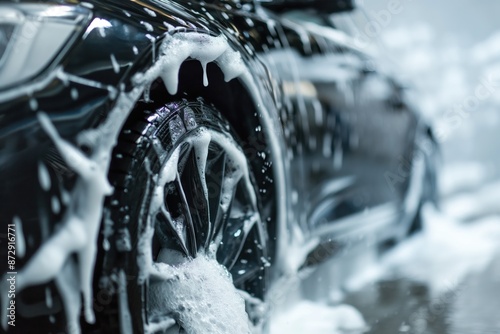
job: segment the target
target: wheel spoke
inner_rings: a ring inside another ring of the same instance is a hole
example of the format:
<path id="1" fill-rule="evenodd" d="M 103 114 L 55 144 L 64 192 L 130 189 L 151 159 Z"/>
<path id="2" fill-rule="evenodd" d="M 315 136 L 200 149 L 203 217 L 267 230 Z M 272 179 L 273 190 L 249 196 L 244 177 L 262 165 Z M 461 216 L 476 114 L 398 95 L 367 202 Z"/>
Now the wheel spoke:
<path id="1" fill-rule="evenodd" d="M 233 275 L 233 281 L 236 286 L 242 285 L 247 281 L 251 280 L 251 279 L 256 277 L 263 272 L 262 266 L 257 263 L 253 263 L 251 264 L 247 263 L 243 264 L 237 262 L 231 271 Z"/>
<path id="2" fill-rule="evenodd" d="M 181 183 L 179 174 L 177 174 L 176 182 L 176 186 L 180 196 L 183 208 L 185 210 L 186 224 L 187 231 L 189 243 L 189 249 L 192 256 L 195 256 L 197 252 L 196 234 L 193 221 L 191 212 L 188 201 L 187 202 L 186 194 Z"/>
<path id="3" fill-rule="evenodd" d="M 218 229 L 213 237 L 216 242 L 217 248 L 219 243 L 218 241 L 222 241 L 222 234 L 224 234 L 224 231 L 228 222 L 229 216 L 234 198 L 239 182 L 242 177 L 242 170 L 234 162 L 229 156 L 225 160 L 224 172 L 221 184 L 220 197 L 217 210 L 220 211 L 221 221 L 219 224 Z"/>
<path id="4" fill-rule="evenodd" d="M 223 257 L 218 260 L 229 269 L 230 271 L 239 258 L 249 234 L 252 229 L 260 222 L 260 216 L 256 213 L 251 213 L 235 218 L 229 218 L 224 232 L 223 243 L 224 246 Z"/>
<path id="5" fill-rule="evenodd" d="M 158 214 L 157 213 L 157 218 L 156 231 L 161 240 L 162 244 L 166 244 L 170 241 L 169 236 L 165 233 L 168 231 L 172 233 L 176 238 L 182 250 L 186 256 L 192 256 L 188 249 L 186 239 L 186 229 L 184 224 L 174 222 L 173 218 L 164 205 L 162 205 Z"/>
<path id="6" fill-rule="evenodd" d="M 199 202 L 203 204 L 203 208 L 207 210 L 202 212 L 201 221 L 202 224 L 205 223 L 207 232 L 206 238 L 203 246 L 207 249 L 210 244 L 210 237 L 212 233 L 212 224 L 210 220 L 209 203 L 209 197 L 207 184 L 206 179 L 206 167 L 210 143 L 211 141 L 211 136 L 209 132 L 205 130 L 206 131 L 202 131 L 194 141 L 195 162 L 198 172 L 199 179 L 198 180 L 202 189 L 202 193 L 197 195 L 202 195 L 202 198 L 199 198 Z"/>
<path id="7" fill-rule="evenodd" d="M 222 208 L 220 204 L 222 195 L 222 185 L 224 178 L 227 155 L 225 154 L 220 154 L 207 166 L 210 173 L 207 174 L 207 182 L 210 186 L 210 216 L 212 223 L 212 229 L 210 237 L 210 241 L 221 242 L 215 237 L 218 236 L 222 228 L 227 214 Z"/>
<path id="8" fill-rule="evenodd" d="M 210 229 L 209 208 L 209 204 L 202 185 L 203 182 L 200 177 L 200 173 L 196 170 L 198 169 L 195 155 L 190 151 L 190 156 L 182 173 L 179 184 L 183 190 L 183 192 L 187 206 L 191 215 L 191 219 L 193 226 L 197 248 L 199 249 L 205 246 L 209 237 Z"/>

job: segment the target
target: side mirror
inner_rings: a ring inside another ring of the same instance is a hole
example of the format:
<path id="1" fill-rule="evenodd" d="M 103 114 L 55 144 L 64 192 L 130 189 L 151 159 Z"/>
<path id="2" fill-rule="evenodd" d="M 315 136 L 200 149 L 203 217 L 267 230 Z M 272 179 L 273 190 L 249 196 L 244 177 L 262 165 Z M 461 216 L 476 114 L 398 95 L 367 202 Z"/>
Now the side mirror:
<path id="1" fill-rule="evenodd" d="M 325 14 L 339 13 L 340 12 L 351 11 L 355 9 L 355 0 L 259 0 L 263 6 L 278 12 L 282 12 L 300 9 L 313 9 L 320 13 Z"/>

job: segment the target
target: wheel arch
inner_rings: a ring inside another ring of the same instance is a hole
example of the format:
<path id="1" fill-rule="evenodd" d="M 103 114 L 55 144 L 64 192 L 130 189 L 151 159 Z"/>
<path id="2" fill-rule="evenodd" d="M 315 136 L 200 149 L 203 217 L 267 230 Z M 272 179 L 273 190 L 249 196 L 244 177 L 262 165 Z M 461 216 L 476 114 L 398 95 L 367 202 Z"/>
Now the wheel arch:
<path id="1" fill-rule="evenodd" d="M 149 85 L 149 97 L 152 108 L 157 104 L 179 101 L 183 99 L 193 100 L 201 96 L 204 101 L 213 105 L 228 121 L 240 137 L 241 141 L 240 145 L 250 162 L 263 161 L 267 166 L 261 176 L 260 169 L 255 173 L 262 177 L 258 181 L 259 188 L 264 188 L 262 184 L 269 186 L 269 179 L 280 179 L 274 184 L 275 192 L 271 192 L 267 189 L 260 193 L 266 195 L 269 200 L 274 193 L 278 197 L 275 212 L 268 215 L 276 217 L 275 224 L 270 224 L 273 233 L 269 233 L 269 240 L 277 243 L 277 234 L 286 234 L 287 209 L 289 202 L 286 186 L 289 175 L 287 166 L 284 161 L 286 146 L 283 136 L 282 126 L 279 120 L 278 109 L 280 93 L 276 91 L 267 72 L 258 61 L 254 63 L 255 55 L 251 55 L 234 36 L 228 36 L 216 27 L 212 26 L 209 30 L 196 31 L 187 29 L 184 33 L 195 33 L 213 36 L 225 35 L 228 48 L 241 54 L 241 64 L 244 68 L 243 72 L 230 81 L 225 80 L 223 66 L 214 61 L 207 63 L 206 72 L 209 84 L 205 87 L 203 83 L 204 72 L 200 62 L 189 57 L 182 62 L 178 72 L 178 78 L 177 93 L 173 95 L 168 92 L 165 84 L 159 76 Z M 148 50 L 144 50 L 125 76 L 121 81 L 128 90 L 138 85 L 136 81 L 136 74 L 146 74 L 155 64 L 160 59 L 152 60 L 152 55 L 160 52 L 168 34 L 176 35 L 173 31 L 156 40 Z M 143 93 L 135 103 L 144 102 L 147 96 Z M 280 253 L 277 249 L 281 249 L 284 245 L 276 245 L 273 249 Z M 270 161 L 274 154 L 274 162 Z M 144 92 L 148 93 L 148 86 Z M 271 202 L 264 199 L 264 203 Z"/>

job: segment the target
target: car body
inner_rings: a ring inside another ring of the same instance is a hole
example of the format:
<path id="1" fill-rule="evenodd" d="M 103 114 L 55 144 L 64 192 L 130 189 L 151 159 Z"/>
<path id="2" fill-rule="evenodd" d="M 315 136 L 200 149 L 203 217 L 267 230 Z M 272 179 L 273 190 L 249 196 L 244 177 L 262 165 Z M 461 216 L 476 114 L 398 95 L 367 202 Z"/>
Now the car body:
<path id="1" fill-rule="evenodd" d="M 113 207 L 114 199 L 121 186 L 142 188 L 140 181 L 115 175 L 134 163 L 124 163 L 118 149 L 128 149 L 125 141 L 136 104 L 172 103 L 201 100 L 219 111 L 233 129 L 240 147 L 253 171 L 252 182 L 257 197 L 260 217 L 265 223 L 266 259 L 265 279 L 270 282 L 333 255 L 327 246 L 333 242 L 341 244 L 361 232 L 372 236 L 375 244 L 402 238 L 414 227 L 421 204 L 435 197 L 434 156 L 437 148 L 431 130 L 405 96 L 405 89 L 388 74 L 374 66 L 373 58 L 347 36 L 333 27 L 286 15 L 293 6 L 313 8 L 327 2 L 279 1 L 261 4 L 251 1 L 87 0 L 9 2 L 0 4 L 0 24 L 4 25 L 0 58 L 0 153 L 2 225 L 17 228 L 17 256 L 14 270 L 1 263 L 2 272 L 23 271 L 44 246 L 73 219 L 89 220 L 83 244 L 96 246 L 92 257 L 93 307 L 97 316 L 97 325 L 83 325 L 84 331 L 106 330 L 138 333 L 152 331 L 142 310 L 144 294 L 137 292 L 141 274 L 136 267 L 140 253 L 133 252 L 137 230 L 129 220 L 128 206 Z M 67 268 L 64 262 L 78 254 L 80 270 L 83 256 L 91 248 L 75 245 L 50 277 L 26 285 L 26 292 L 17 291 L 18 329 L 27 318 L 39 327 L 26 327 L 23 333 L 64 329 L 69 322 L 63 283 L 54 278 Z M 267 288 L 238 284 L 237 274 L 245 269 L 232 264 L 229 268 L 237 287 L 264 301 Z M 290 259 L 291 247 L 298 247 L 302 256 Z M 102 180 L 92 185 L 96 178 L 84 176 L 93 169 Z M 103 186 L 109 171 L 114 191 Z M 2 241 L 2 255 L 6 250 L 10 235 Z M 179 115 L 187 116 L 188 105 Z"/>

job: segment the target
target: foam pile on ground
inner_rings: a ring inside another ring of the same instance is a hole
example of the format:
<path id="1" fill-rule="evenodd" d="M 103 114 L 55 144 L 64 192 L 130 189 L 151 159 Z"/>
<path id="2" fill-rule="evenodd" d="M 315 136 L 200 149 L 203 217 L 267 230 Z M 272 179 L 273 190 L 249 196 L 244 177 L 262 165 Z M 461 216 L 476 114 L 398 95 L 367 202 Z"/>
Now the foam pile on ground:
<path id="1" fill-rule="evenodd" d="M 438 212 L 434 208 L 429 206 L 424 209 L 424 232 L 398 247 L 384 259 L 384 265 L 390 270 L 397 267 L 398 272 L 408 277 L 427 282 L 434 291 L 438 293 L 460 283 L 467 274 L 483 270 L 489 264 L 499 247 L 498 241 L 500 237 L 500 223 L 498 219 L 478 221 L 473 224 L 466 224 L 458 222 Z M 425 272 L 421 268 L 426 268 Z"/>
<path id="2" fill-rule="evenodd" d="M 152 312 L 157 312 L 160 318 L 166 310 L 177 320 L 187 333 L 194 334 L 203 334 L 207 333 L 218 334 L 251 333 L 248 317 L 245 311 L 245 302 L 234 287 L 230 276 L 226 269 L 219 264 L 215 259 L 211 259 L 201 254 L 196 258 L 177 265 L 171 265 L 160 263 L 156 264 L 160 270 L 168 274 L 171 278 L 151 285 L 149 292 L 149 305 Z"/>
<path id="3" fill-rule="evenodd" d="M 349 290 L 357 290 L 369 283 L 385 277 L 404 277 L 426 283 L 434 294 L 438 295 L 448 289 L 453 288 L 462 282 L 466 275 L 484 270 L 500 249 L 500 219 L 494 216 L 484 217 L 470 224 L 459 221 L 438 211 L 433 206 L 429 205 L 424 207 L 423 213 L 424 231 L 399 245 L 382 258 L 381 263 L 375 263 L 348 283 Z"/>
<path id="4" fill-rule="evenodd" d="M 367 327 L 361 314 L 355 309 L 349 305 L 329 306 L 307 301 L 302 301 L 289 310 L 278 315 L 272 320 L 271 327 L 271 334 L 299 334 L 310 333 L 333 334 L 340 334 L 344 333 L 357 334 L 363 333 L 367 331 Z"/>

